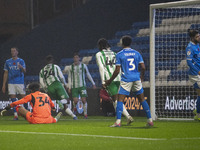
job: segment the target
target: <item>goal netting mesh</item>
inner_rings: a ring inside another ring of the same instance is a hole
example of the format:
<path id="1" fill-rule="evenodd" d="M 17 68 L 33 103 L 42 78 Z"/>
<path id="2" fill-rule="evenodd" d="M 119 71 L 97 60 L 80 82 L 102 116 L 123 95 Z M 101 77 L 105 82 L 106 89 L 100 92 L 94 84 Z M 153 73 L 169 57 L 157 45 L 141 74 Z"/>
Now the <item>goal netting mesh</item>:
<path id="1" fill-rule="evenodd" d="M 193 88 L 193 85 L 189 82 L 188 75 L 188 66 L 187 66 L 185 50 L 190 40 L 187 33 L 188 29 L 200 29 L 200 3 L 191 4 L 187 5 L 181 5 L 181 1 L 178 5 L 172 6 L 162 6 L 159 8 L 156 7 L 153 12 L 154 16 L 154 26 L 154 38 L 155 62 L 155 111 L 155 115 L 159 118 L 192 118 L 196 103 L 196 94 Z"/>

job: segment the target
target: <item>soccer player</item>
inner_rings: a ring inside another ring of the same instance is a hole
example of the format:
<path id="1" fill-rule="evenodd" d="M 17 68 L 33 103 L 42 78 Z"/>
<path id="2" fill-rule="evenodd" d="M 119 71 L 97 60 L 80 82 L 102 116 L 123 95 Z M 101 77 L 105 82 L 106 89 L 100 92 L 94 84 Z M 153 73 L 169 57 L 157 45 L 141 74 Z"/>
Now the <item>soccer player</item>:
<path id="1" fill-rule="evenodd" d="M 61 111 L 54 119 L 51 115 L 51 108 L 54 112 L 55 110 L 55 108 L 53 103 L 50 97 L 46 94 L 39 91 L 40 89 L 40 85 L 37 83 L 32 83 L 28 86 L 28 90 L 29 89 L 31 94 L 28 95 L 21 99 L 17 101 L 12 103 L 6 107 L 3 111 L 8 110 L 12 107 L 17 106 L 16 109 L 19 115 L 20 116 L 24 117 L 30 124 L 41 124 L 56 123 L 62 114 Z M 30 102 L 31 105 L 33 110 L 32 109 L 32 113 L 27 110 L 21 106 L 19 105 L 21 104 L 28 103 L 26 102 Z"/>
<path id="2" fill-rule="evenodd" d="M 75 62 L 71 65 L 70 66 L 68 74 L 68 89 L 69 93 L 72 93 L 72 95 L 74 103 L 74 112 L 76 112 L 77 111 L 76 106 L 80 95 L 83 105 L 84 114 L 84 118 L 86 119 L 88 118 L 87 113 L 87 100 L 86 102 L 87 93 L 86 89 L 85 74 L 86 74 L 88 78 L 91 82 L 93 86 L 93 89 L 97 88 L 96 87 L 94 82 L 90 74 L 86 65 L 81 62 L 80 63 L 80 58 L 78 53 L 74 53 L 73 59 L 74 61 Z"/>
<path id="3" fill-rule="evenodd" d="M 103 38 L 99 39 L 97 44 L 100 51 L 96 54 L 96 60 L 97 64 L 99 67 L 99 71 L 102 83 L 103 86 L 105 84 L 105 80 L 110 79 L 116 67 L 115 65 L 116 59 L 116 53 L 111 50 L 110 51 L 110 46 L 107 40 Z M 119 74 L 117 76 L 106 89 L 111 97 L 112 97 L 113 103 L 114 108 L 116 109 L 117 102 L 118 96 L 118 91 L 120 84 L 120 80 L 121 78 Z M 127 118 L 127 124 L 129 124 L 133 122 L 133 119 L 127 111 L 123 103 L 123 110 L 122 114 Z"/>
<path id="4" fill-rule="evenodd" d="M 61 109 L 63 109 L 63 105 L 66 113 L 71 116 L 74 120 L 77 120 L 76 114 L 75 116 L 72 111 L 68 108 L 67 104 L 69 101 L 69 97 L 66 91 L 67 85 L 67 84 L 59 66 L 54 64 L 54 59 L 52 55 L 48 55 L 46 58 L 46 61 L 47 65 L 40 71 L 39 76 L 40 83 L 43 89 L 47 91 L 51 98 L 56 100 L 56 101 L 59 105 Z M 64 84 L 65 88 L 63 87 Z"/>
<path id="5" fill-rule="evenodd" d="M 188 45 L 186 49 L 187 65 L 188 63 L 189 69 L 189 78 L 192 83 L 193 83 L 194 89 L 196 89 L 198 96 L 196 104 L 196 110 L 194 111 L 195 115 L 194 119 L 200 121 L 200 45 L 199 47 L 200 39 L 200 35 L 198 31 L 196 30 L 189 30 L 190 43 Z"/>
<path id="6" fill-rule="evenodd" d="M 24 97 L 25 95 L 24 78 L 24 73 L 26 72 L 26 68 L 24 60 L 18 57 L 18 55 L 19 51 L 17 47 L 12 47 L 11 50 L 11 56 L 13 57 L 7 60 L 6 61 L 4 65 L 4 69 L 3 82 L 2 91 L 5 95 L 6 89 L 6 84 L 8 80 L 8 93 L 11 101 L 13 102 L 17 101 L 17 99 L 16 95 L 19 94 L 20 94 L 21 97 Z M 13 108 L 14 112 L 14 119 L 12 120 L 18 120 L 18 116 L 15 108 Z"/>
<path id="7" fill-rule="evenodd" d="M 114 72 L 111 78 L 110 79 L 105 81 L 105 86 L 106 86 L 110 85 L 115 78 L 116 78 L 119 73 L 121 68 L 121 77 L 120 88 L 118 94 L 118 100 L 116 110 L 117 119 L 115 123 L 110 127 L 120 127 L 121 125 L 121 117 L 123 110 L 123 102 L 125 97 L 130 94 L 130 91 L 133 90 L 141 104 L 146 114 L 148 119 L 147 122 L 147 126 L 153 126 L 153 122 L 151 116 L 150 109 L 148 104 L 145 100 L 143 92 L 142 82 L 144 77 L 145 67 L 143 59 L 140 53 L 130 47 L 132 42 L 132 38 L 129 36 L 123 36 L 122 39 L 122 44 L 123 50 L 117 53 L 116 58 L 116 67 Z M 140 65 L 141 69 L 141 74 L 138 69 Z"/>

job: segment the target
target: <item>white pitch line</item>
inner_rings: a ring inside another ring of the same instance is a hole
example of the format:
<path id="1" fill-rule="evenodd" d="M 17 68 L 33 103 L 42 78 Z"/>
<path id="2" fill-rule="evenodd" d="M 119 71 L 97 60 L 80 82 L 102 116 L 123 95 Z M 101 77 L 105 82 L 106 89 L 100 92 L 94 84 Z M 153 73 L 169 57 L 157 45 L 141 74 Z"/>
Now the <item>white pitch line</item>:
<path id="1" fill-rule="evenodd" d="M 79 136 L 88 137 L 102 138 L 106 138 L 121 139 L 137 140 L 147 140 L 152 141 L 167 140 L 163 138 L 147 138 L 131 137 L 115 136 L 98 135 L 80 134 L 76 134 L 60 133 L 54 133 L 38 132 L 31 132 L 15 131 L 8 131 L 0 130 L 1 133 L 10 133 L 25 134 L 29 134 L 44 135 L 54 135 L 69 136 L 77 136 L 81 137 Z"/>
<path id="2" fill-rule="evenodd" d="M 170 140 L 200 140 L 200 137 L 192 137 L 190 138 L 173 138 Z"/>

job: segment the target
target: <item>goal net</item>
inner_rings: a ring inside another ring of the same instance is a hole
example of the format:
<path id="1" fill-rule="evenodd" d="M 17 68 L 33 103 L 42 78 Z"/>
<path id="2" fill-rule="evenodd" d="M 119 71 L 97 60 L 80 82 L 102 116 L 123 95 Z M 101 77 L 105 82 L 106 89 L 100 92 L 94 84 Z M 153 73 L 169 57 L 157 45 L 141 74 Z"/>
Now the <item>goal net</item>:
<path id="1" fill-rule="evenodd" d="M 170 119 L 174 118 L 185 119 L 193 119 L 193 111 L 196 105 L 196 99 L 197 97 L 192 85 L 189 81 L 188 76 L 188 66 L 187 66 L 185 50 L 190 40 L 187 33 L 188 29 L 200 29 L 200 0 L 192 0 L 188 1 L 183 1 L 150 5 L 150 93 L 151 107 L 152 115 L 153 119 L 160 118 L 166 118 Z"/>

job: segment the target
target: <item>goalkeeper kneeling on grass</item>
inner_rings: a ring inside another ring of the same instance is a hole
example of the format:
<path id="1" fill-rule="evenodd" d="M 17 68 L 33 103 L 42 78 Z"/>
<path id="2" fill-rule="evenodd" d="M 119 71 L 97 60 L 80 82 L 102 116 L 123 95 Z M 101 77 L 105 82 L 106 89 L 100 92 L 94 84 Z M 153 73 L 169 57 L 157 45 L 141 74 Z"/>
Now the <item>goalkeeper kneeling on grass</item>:
<path id="1" fill-rule="evenodd" d="M 54 119 L 51 115 L 51 110 L 55 111 L 55 108 L 53 103 L 50 97 L 46 94 L 39 91 L 40 89 L 40 85 L 37 83 L 31 83 L 28 88 L 29 89 L 31 94 L 30 94 L 19 100 L 12 103 L 5 108 L 1 113 L 2 116 L 4 112 L 12 107 L 17 106 L 16 108 L 18 115 L 24 117 L 29 123 L 34 124 L 41 124 L 56 123 L 62 114 L 61 111 Z M 33 110 L 32 113 L 25 109 L 24 107 L 18 105 L 23 104 L 28 102 L 30 102 L 31 105 Z"/>

